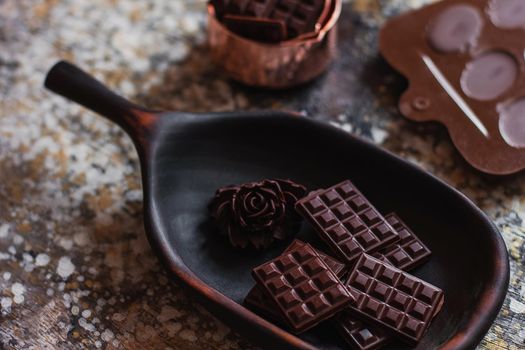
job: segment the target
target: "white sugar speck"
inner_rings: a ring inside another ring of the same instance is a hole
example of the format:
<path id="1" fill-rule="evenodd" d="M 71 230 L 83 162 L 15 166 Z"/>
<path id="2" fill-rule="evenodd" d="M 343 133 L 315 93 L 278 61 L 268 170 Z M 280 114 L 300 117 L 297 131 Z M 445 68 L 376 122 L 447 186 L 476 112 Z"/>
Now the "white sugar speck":
<path id="1" fill-rule="evenodd" d="M 2 308 L 3 311 L 9 311 L 11 307 L 12 303 L 12 302 L 11 298 L 5 297 L 4 297 L 0 299 L 0 304 Z"/>
<path id="2" fill-rule="evenodd" d="M 66 279 L 75 271 L 75 265 L 70 261 L 72 260 L 68 257 L 61 257 L 59 260 L 57 268 L 57 274 L 63 278 Z"/>
<path id="3" fill-rule="evenodd" d="M 82 232 L 74 235 L 73 239 L 74 243 L 78 245 L 79 246 L 86 246 L 89 242 L 89 238 L 87 234 L 83 232 Z"/>
<path id="4" fill-rule="evenodd" d="M 509 308 L 510 306 L 510 310 L 516 313 L 525 313 L 525 304 L 513 298 L 511 298 Z"/>
<path id="5" fill-rule="evenodd" d="M 82 313 L 82 317 L 86 318 L 86 319 L 90 317 L 91 315 L 91 311 L 89 310 L 83 310 Z"/>
<path id="6" fill-rule="evenodd" d="M 101 339 L 106 342 L 107 342 L 111 341 L 114 337 L 114 335 L 112 331 L 108 329 L 107 329 L 103 331 L 101 335 Z"/>
<path id="7" fill-rule="evenodd" d="M 45 266 L 49 263 L 50 259 L 50 257 L 46 254 L 41 253 L 36 256 L 35 263 L 36 266 Z"/>
<path id="8" fill-rule="evenodd" d="M 75 305 L 76 306 L 72 306 L 71 308 L 71 312 L 74 316 L 78 315 L 80 310 L 79 311 L 79 307 Z"/>
<path id="9" fill-rule="evenodd" d="M 4 238 L 7 237 L 9 230 L 9 225 L 7 224 L 4 224 L 0 225 L 0 238 Z"/>
<path id="10" fill-rule="evenodd" d="M 23 303 L 24 299 L 23 293 L 24 294 L 26 290 L 26 289 L 23 284 L 16 282 L 18 283 L 14 283 L 11 288 L 11 292 L 13 293 L 14 297 L 13 296 L 13 301 L 18 304 Z"/>
<path id="11" fill-rule="evenodd" d="M 73 241 L 70 239 L 65 238 L 61 238 L 59 242 L 59 245 L 66 250 L 71 250 L 71 249 L 73 246 Z"/>
<path id="12" fill-rule="evenodd" d="M 89 331 L 95 331 L 95 329 L 94 325 L 88 322 L 87 321 L 86 319 L 82 318 L 81 317 L 78 321 L 79 326 Z"/>
<path id="13" fill-rule="evenodd" d="M 11 276 L 11 273 L 9 272 L 4 272 L 3 275 L 3 279 L 6 281 L 10 280 Z"/>
<path id="14" fill-rule="evenodd" d="M 13 238 L 13 242 L 15 245 L 19 245 L 23 243 L 24 240 L 22 236 L 17 234 Z"/>
<path id="15" fill-rule="evenodd" d="M 372 127 L 371 132 L 372 139 L 377 143 L 379 144 L 383 143 L 386 138 L 387 138 L 388 134 L 385 130 L 377 128 L 378 127 Z"/>

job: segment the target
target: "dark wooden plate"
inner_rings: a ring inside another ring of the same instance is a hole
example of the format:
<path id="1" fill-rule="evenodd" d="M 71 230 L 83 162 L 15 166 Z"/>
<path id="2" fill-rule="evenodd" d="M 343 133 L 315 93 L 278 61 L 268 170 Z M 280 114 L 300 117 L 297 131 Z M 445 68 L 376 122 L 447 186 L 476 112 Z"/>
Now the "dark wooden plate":
<path id="1" fill-rule="evenodd" d="M 276 112 L 201 114 L 154 112 L 143 109 L 114 94 L 74 66 L 61 62 L 51 69 L 46 81 L 46 87 L 107 117 L 122 126 L 132 137 L 140 157 L 144 190 L 144 207 L 147 232 L 151 245 L 178 283 L 215 315 L 250 340 L 270 349 L 346 349 L 345 344 L 327 322 L 298 337 L 266 321 L 242 306 L 242 300 L 254 283 L 250 275 L 251 268 L 279 254 L 287 245 L 286 241 L 263 252 L 233 250 L 223 237 L 218 235 L 208 221 L 207 204 L 217 188 L 225 185 L 276 177 L 293 179 L 312 189 L 329 186 L 345 179 L 351 179 L 383 213 L 395 211 L 412 227 L 433 252 L 431 261 L 415 271 L 416 275 L 442 288 L 445 292 L 445 303 L 442 311 L 436 318 L 417 349 L 469 349 L 478 344 L 496 317 L 507 291 L 509 276 L 509 264 L 506 249 L 500 234 L 488 218 L 464 196 L 438 179 L 397 157 L 331 126 L 292 114 Z M 319 244 L 311 228 L 304 224 L 299 238 Z M 405 349 L 403 344 L 394 344 L 386 349 Z"/>

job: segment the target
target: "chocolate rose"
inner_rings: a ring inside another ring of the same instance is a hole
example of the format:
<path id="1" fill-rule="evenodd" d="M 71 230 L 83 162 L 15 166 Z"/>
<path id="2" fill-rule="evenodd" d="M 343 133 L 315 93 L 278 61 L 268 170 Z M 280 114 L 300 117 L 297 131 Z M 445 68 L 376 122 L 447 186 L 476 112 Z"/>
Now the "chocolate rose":
<path id="1" fill-rule="evenodd" d="M 244 248 L 251 243 L 257 249 L 269 246 L 275 239 L 280 240 L 284 239 L 298 230 L 301 219 L 294 209 L 295 202 L 306 194 L 305 187 L 288 180 L 280 180 L 276 179 L 231 186 L 219 189 L 210 204 L 209 209 L 221 233 L 228 235 L 230 241 L 233 246 Z"/>

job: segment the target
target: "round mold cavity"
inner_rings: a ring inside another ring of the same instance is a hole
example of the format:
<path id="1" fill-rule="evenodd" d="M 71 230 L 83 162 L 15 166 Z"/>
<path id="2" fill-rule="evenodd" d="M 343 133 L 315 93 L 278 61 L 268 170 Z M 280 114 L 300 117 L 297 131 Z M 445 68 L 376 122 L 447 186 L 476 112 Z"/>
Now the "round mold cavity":
<path id="1" fill-rule="evenodd" d="M 499 127 L 500 133 L 507 144 L 513 147 L 521 148 L 525 147 L 525 97 L 522 97 L 510 103 L 499 109 Z"/>
<path id="2" fill-rule="evenodd" d="M 483 101 L 487 100 L 491 100 L 500 96 L 512 86 L 518 77 L 519 71 L 519 67 L 515 58 L 510 54 L 503 51 L 489 51 L 479 55 L 466 64 L 465 68 L 462 73 L 460 81 L 462 89 L 466 95 L 474 99 Z"/>
<path id="3" fill-rule="evenodd" d="M 525 1 L 521 0 L 491 0 L 487 12 L 491 20 L 494 25 L 503 29 L 525 28 Z"/>
<path id="4" fill-rule="evenodd" d="M 430 23 L 427 34 L 427 39 L 431 47 L 438 51 L 446 53 L 459 52 L 465 51 L 470 47 L 475 46 L 483 25 L 483 21 L 480 12 L 474 7 L 469 5 L 461 4 L 449 7 L 443 11 Z"/>

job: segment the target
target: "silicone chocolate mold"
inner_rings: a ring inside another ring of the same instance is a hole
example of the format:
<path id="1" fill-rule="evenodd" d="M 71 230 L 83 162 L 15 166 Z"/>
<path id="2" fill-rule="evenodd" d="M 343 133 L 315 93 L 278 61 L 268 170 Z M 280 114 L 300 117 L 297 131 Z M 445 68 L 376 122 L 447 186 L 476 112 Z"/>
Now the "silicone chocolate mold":
<path id="1" fill-rule="evenodd" d="M 380 35 L 380 51 L 387 61 L 408 79 L 410 85 L 399 101 L 399 107 L 402 114 L 415 121 L 439 121 L 445 125 L 457 149 L 472 166 L 484 172 L 494 174 L 510 174 L 525 168 L 525 40 L 525 2 L 521 0 L 491 0 L 487 1 L 467 0 L 444 0 L 402 15 L 389 21 L 382 29 Z"/>

